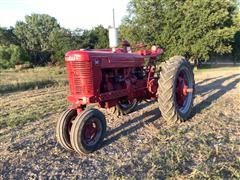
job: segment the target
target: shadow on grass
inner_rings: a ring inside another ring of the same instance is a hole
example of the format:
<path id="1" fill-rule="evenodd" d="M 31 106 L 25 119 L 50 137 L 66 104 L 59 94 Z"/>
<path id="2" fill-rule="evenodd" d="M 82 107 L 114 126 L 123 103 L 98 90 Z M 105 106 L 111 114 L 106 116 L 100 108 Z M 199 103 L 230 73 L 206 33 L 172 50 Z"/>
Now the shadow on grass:
<path id="1" fill-rule="evenodd" d="M 54 85 L 64 84 L 67 82 L 61 81 L 63 82 L 59 82 L 54 80 L 42 80 L 38 81 L 24 82 L 14 84 L 0 85 L 0 95 L 2 95 L 8 93 L 16 92 L 20 91 L 24 91 L 34 89 L 40 89 L 53 86 Z"/>
<path id="2" fill-rule="evenodd" d="M 129 135 L 130 134 L 136 131 L 141 128 L 146 124 L 152 123 L 161 117 L 161 114 L 158 107 L 148 112 L 146 112 L 140 116 L 136 117 L 133 119 L 124 123 L 117 127 L 107 132 L 107 138 L 103 143 L 102 147 L 107 146 L 116 141 L 123 136 Z M 147 119 L 143 121 L 142 120 L 142 119 Z M 109 136 L 114 135 L 111 137 Z M 108 138 L 109 137 L 111 138 Z"/>
<path id="3" fill-rule="evenodd" d="M 203 84 L 205 85 L 200 85 L 200 83 L 197 83 L 196 88 L 196 94 L 199 95 L 204 95 L 208 93 L 210 92 L 208 91 L 218 90 L 216 89 L 222 90 L 227 89 L 225 88 L 229 88 L 222 85 L 225 81 L 230 80 L 236 77 L 237 76 L 239 75 L 237 74 L 233 74 L 235 75 L 231 75 L 226 77 L 218 78 L 216 76 L 216 80 L 211 82 L 212 83 Z"/>
<path id="4" fill-rule="evenodd" d="M 202 86 L 200 85 L 196 87 L 197 93 L 195 94 L 203 96 L 213 91 L 218 90 L 218 91 L 208 97 L 195 106 L 194 106 L 193 110 L 192 117 L 199 113 L 204 109 L 210 106 L 214 101 L 218 99 L 225 94 L 236 87 L 236 85 L 240 82 L 240 78 L 239 74 L 235 74 L 233 75 L 218 79 L 217 80 L 210 83 Z M 225 86 L 223 86 L 223 83 L 227 80 L 232 80 L 230 79 L 237 77 L 235 76 L 239 76 L 238 78 L 229 83 Z"/>
<path id="5" fill-rule="evenodd" d="M 215 79 L 217 79 L 221 77 L 222 76 L 217 76 L 219 77 L 208 78 L 196 83 L 196 86 L 200 86 L 199 85 L 212 80 Z"/>
<path id="6" fill-rule="evenodd" d="M 102 147 L 108 146 L 109 145 L 121 138 L 122 136 L 126 136 L 134 132 L 143 127 L 144 127 L 145 124 L 152 123 L 161 117 L 161 114 L 158 108 L 156 108 L 148 112 L 145 112 L 143 115 L 136 117 L 132 120 L 130 120 L 111 130 L 107 132 L 107 137 L 105 141 L 103 143 Z M 201 102 L 194 107 L 193 110 L 192 117 L 198 113 L 199 113 L 204 109 L 211 105 L 211 103 L 219 98 L 232 89 L 240 82 L 240 78 L 238 78 L 233 81 L 226 86 L 221 85 L 227 80 L 229 80 L 239 75 L 237 74 L 218 79 L 217 80 L 205 85 L 197 85 L 196 89 L 200 88 L 198 89 L 200 90 L 196 93 L 201 95 L 207 93 L 211 90 L 217 90 L 218 88 L 218 91 Z M 143 104 L 139 104 L 142 106 L 137 109 L 142 109 L 146 107 L 149 103 L 145 103 Z M 142 119 L 147 119 L 143 121 L 142 120 Z M 213 79 L 209 79 L 207 80 L 211 80 Z"/>
<path id="7" fill-rule="evenodd" d="M 154 101 L 148 102 L 143 101 L 138 104 L 134 111 L 138 111 L 145 108 L 146 107 L 147 107 L 155 103 L 156 101 L 157 100 L 152 100 Z"/>

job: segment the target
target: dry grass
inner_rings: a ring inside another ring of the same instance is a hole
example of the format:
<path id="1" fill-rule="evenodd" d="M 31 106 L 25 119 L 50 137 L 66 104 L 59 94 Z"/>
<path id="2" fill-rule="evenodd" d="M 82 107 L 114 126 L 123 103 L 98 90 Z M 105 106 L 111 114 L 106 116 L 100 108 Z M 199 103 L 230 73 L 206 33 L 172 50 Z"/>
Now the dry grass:
<path id="1" fill-rule="evenodd" d="M 39 89 L 53 86 L 54 85 L 65 85 L 66 83 L 66 78 L 65 69 L 55 68 L 33 68 L 35 69 L 15 70 L 2 70 L 0 73 L 0 96 L 2 93 L 2 95 L 7 93 L 21 91 L 35 89 Z"/>
<path id="2" fill-rule="evenodd" d="M 36 70 L 25 70 L 17 73 L 10 71 L 0 72 L 1 80 L 0 86 L 14 86 L 17 80 L 20 85 L 22 82 L 53 81 L 55 82 L 35 88 L 36 86 L 3 90 L 0 99 L 1 106 L 0 115 L 0 178 L 6 179 L 23 178 L 46 178 L 88 179 L 93 178 L 104 179 L 108 178 L 113 179 L 213 179 L 240 179 L 240 77 L 240 68 L 230 68 L 202 70 L 195 72 L 195 76 L 197 88 L 193 116 L 188 122 L 167 126 L 160 114 L 157 103 L 148 104 L 144 103 L 140 104 L 137 111 L 123 117 L 114 117 L 104 110 L 108 123 L 107 136 L 101 149 L 88 156 L 84 156 L 62 149 L 56 142 L 54 133 L 55 123 L 60 113 L 68 106 L 66 101 L 67 89 L 64 71 L 52 70 L 41 68 Z"/>
<path id="3" fill-rule="evenodd" d="M 0 84 L 0 102 L 1 106 L 0 117 L 0 128 L 21 126 L 26 123 L 43 119 L 44 117 L 54 113 L 58 112 L 66 107 L 66 103 L 65 98 L 67 93 L 66 80 L 66 75 L 64 69 L 54 68 L 37 68 L 33 69 L 30 69 L 18 71 L 14 70 L 2 71 L 0 74 L 1 79 Z"/>

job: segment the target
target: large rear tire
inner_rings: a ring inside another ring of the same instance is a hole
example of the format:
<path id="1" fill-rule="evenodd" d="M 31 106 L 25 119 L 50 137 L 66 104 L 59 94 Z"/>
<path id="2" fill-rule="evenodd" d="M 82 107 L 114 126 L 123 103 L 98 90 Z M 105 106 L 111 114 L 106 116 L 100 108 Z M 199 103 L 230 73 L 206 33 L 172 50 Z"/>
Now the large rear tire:
<path id="1" fill-rule="evenodd" d="M 179 122 L 187 120 L 190 116 L 193 104 L 194 90 L 195 83 L 192 68 L 190 64 L 184 57 L 180 56 L 174 56 L 166 62 L 162 64 L 161 69 L 159 82 L 158 95 L 159 108 L 164 119 L 169 122 Z"/>
<path id="2" fill-rule="evenodd" d="M 72 147 L 70 141 L 70 133 L 72 125 L 73 120 L 76 118 L 77 114 L 77 110 L 75 109 L 69 109 L 65 111 L 61 114 L 61 115 L 57 122 L 56 129 L 56 136 L 57 140 L 62 147 L 68 150 L 72 150 Z"/>
<path id="3" fill-rule="evenodd" d="M 80 154 L 88 154 L 98 149 L 102 142 L 106 132 L 106 120 L 103 114 L 103 113 L 96 109 L 86 109 L 83 113 L 76 117 L 75 121 L 74 121 L 71 129 L 70 138 L 71 143 L 74 150 Z"/>

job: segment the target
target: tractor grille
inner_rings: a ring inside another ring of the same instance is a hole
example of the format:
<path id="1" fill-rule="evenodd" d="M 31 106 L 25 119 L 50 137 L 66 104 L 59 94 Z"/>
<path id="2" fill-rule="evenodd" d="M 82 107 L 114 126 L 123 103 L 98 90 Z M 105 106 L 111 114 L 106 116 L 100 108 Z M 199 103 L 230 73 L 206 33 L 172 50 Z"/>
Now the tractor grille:
<path id="1" fill-rule="evenodd" d="M 93 94 L 93 83 L 91 66 L 90 62 L 84 61 L 68 61 L 67 64 L 68 77 L 70 89 L 70 93 L 73 95 L 84 95 L 82 96 Z"/>

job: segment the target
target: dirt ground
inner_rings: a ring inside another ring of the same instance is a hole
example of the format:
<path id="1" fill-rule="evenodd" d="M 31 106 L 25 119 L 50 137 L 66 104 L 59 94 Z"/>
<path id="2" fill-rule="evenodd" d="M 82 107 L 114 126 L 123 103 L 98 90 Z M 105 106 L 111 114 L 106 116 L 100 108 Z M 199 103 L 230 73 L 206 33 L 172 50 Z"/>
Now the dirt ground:
<path id="1" fill-rule="evenodd" d="M 192 116 L 189 121 L 169 127 L 163 120 L 159 111 L 157 102 L 153 103 L 141 103 L 136 111 L 124 117 L 116 117 L 104 110 L 108 123 L 107 135 L 101 148 L 92 154 L 87 155 L 81 155 L 64 150 L 55 140 L 55 124 L 60 114 L 67 106 L 66 99 L 66 87 L 51 86 L 47 88 L 7 93 L 0 96 L 1 109 L 0 117 L 6 119 L 6 126 L 0 127 L 0 179 L 25 179 L 52 178 L 83 179 L 95 178 L 100 179 L 114 179 L 118 178 L 129 179 L 176 178 L 183 179 L 206 178 L 240 178 L 240 69 L 232 70 L 207 70 L 196 72 L 195 78 L 196 82 L 196 94 Z M 19 127 L 9 127 L 7 120 L 24 116 L 29 110 L 31 117 L 39 118 L 38 111 L 44 112 L 44 116 L 39 120 L 25 124 Z"/>

